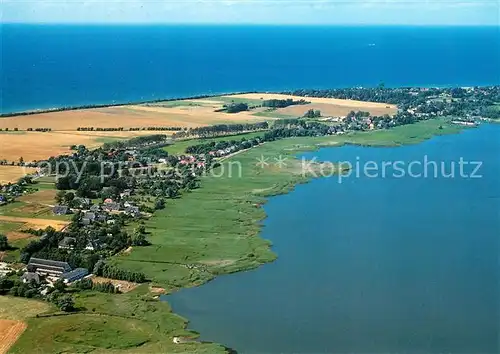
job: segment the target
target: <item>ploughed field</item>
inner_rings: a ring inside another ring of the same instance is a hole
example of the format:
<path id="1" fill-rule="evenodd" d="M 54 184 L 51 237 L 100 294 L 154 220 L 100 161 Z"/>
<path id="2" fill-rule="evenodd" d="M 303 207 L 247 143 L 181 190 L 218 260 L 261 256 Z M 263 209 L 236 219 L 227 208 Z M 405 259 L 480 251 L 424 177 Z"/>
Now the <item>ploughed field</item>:
<path id="1" fill-rule="evenodd" d="M 26 328 L 26 324 L 22 322 L 18 321 L 10 320 L 0 320 L 0 354 L 4 354 L 8 352 L 9 349 L 16 341 L 24 331 Z"/>
<path id="2" fill-rule="evenodd" d="M 24 332 L 27 327 L 27 321 L 38 314 L 45 312 L 49 309 L 49 305 L 44 302 L 8 296 L 0 296 L 0 354 L 6 354 L 9 350 Z"/>
<path id="3" fill-rule="evenodd" d="M 105 143 L 143 135 L 162 134 L 170 135 L 174 131 L 166 130 L 142 130 L 143 128 L 160 127 L 191 128 L 219 124 L 251 123 L 266 121 L 282 118 L 294 118 L 303 116 L 308 109 L 321 110 L 323 116 L 345 116 L 348 112 L 362 110 L 376 115 L 393 114 L 397 111 L 396 106 L 378 103 L 322 98 L 313 98 L 271 94 L 257 93 L 214 97 L 202 99 L 182 100 L 99 108 L 94 108 L 42 113 L 0 118 L 0 160 L 17 163 L 21 157 L 26 162 L 45 159 L 49 157 L 69 153 L 72 145 L 84 145 L 90 148 L 95 148 Z M 289 98 L 296 100 L 306 99 L 311 104 L 291 106 L 285 108 L 273 109 L 261 107 L 263 100 Z M 16 180 L 24 174 L 24 170 L 14 167 L 6 168 L 0 165 L 0 183 Z M 217 111 L 230 103 L 245 103 L 249 105 L 250 110 L 231 114 Z M 51 128 L 46 132 L 28 131 L 38 128 Z M 98 128 L 114 129 L 123 128 L 123 130 L 111 131 L 97 131 Z M 91 131 L 83 131 L 78 128 L 95 128 Z M 130 131 L 132 127 L 140 130 Z"/>

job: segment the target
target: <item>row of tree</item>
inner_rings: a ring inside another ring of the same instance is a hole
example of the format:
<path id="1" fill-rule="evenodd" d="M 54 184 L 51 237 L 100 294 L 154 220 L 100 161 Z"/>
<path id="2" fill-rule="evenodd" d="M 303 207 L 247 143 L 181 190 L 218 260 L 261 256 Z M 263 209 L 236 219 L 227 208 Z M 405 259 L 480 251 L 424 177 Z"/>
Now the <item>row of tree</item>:
<path id="1" fill-rule="evenodd" d="M 52 131 L 52 128 L 28 128 L 25 130 L 29 131 L 44 132 L 48 132 Z M 9 129 L 11 128 L 0 128 L 0 131 L 6 131 L 4 132 L 12 131 L 16 132 L 19 131 L 19 128 L 15 128 Z"/>
<path id="2" fill-rule="evenodd" d="M 158 127 L 133 127 L 129 128 L 119 127 L 79 127 L 78 126 L 77 131 L 180 131 L 186 128 L 176 127 L 165 126 L 167 127 L 156 126 Z"/>
<path id="3" fill-rule="evenodd" d="M 234 124 L 221 124 L 203 127 L 192 128 L 187 131 L 179 132 L 173 134 L 173 138 L 179 139 L 189 137 L 200 137 L 204 138 L 225 135 L 242 133 L 243 132 L 265 130 L 269 128 L 269 123 L 265 122 L 248 123 Z"/>
<path id="4" fill-rule="evenodd" d="M 120 267 L 113 266 L 102 261 L 100 261 L 95 265 L 93 273 L 96 275 L 118 280 L 123 280 L 138 283 L 143 283 L 147 281 L 145 274 L 140 272 L 134 272 L 127 270 L 119 268 Z"/>

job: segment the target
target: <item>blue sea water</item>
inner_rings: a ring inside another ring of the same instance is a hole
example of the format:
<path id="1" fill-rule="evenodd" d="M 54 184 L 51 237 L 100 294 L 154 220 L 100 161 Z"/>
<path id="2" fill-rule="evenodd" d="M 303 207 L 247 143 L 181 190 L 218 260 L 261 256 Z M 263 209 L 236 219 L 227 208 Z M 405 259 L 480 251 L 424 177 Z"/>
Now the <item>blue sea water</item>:
<path id="1" fill-rule="evenodd" d="M 270 198 L 265 208 L 267 215 L 261 237 L 271 240 L 279 259 L 252 271 L 222 276 L 198 288 L 185 289 L 166 297 L 176 312 L 189 319 L 191 328 L 201 333 L 201 339 L 222 343 L 244 354 L 310 353 L 319 354 L 374 353 L 439 354 L 496 354 L 500 352 L 500 185 L 499 181 L 500 125 L 487 125 L 455 135 L 437 137 L 418 145 L 390 148 L 373 148 L 350 146 L 323 149 L 303 155 L 309 159 L 316 157 L 321 161 L 375 161 L 380 168 L 383 162 L 403 161 L 408 166 L 410 162 L 425 160 L 446 163 L 446 174 L 450 174 L 452 161 L 483 162 L 479 172 L 482 178 L 460 178 L 457 165 L 455 178 L 435 177 L 433 167 L 429 167 L 429 178 L 392 178 L 371 178 L 363 174 L 346 178 L 340 185 L 337 178 L 321 178 L 300 186 L 289 194 Z M 464 167 L 464 175 L 471 175 L 474 167 Z"/>
<path id="2" fill-rule="evenodd" d="M 354 86 L 375 86 L 382 82 L 389 86 L 463 86 L 500 84 L 500 42 L 499 27 L 323 27 L 257 26 L 92 26 L 3 24 L 1 28 L 1 113 L 45 108 L 146 100 L 238 91 L 282 90 L 296 88 L 324 88 Z"/>

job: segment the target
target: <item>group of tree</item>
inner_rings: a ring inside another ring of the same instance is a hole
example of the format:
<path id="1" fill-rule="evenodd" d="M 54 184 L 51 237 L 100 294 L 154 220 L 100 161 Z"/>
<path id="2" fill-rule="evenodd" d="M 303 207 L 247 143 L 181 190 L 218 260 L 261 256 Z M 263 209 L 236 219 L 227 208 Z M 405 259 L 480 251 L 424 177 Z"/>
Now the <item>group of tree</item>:
<path id="1" fill-rule="evenodd" d="M 195 154 L 207 154 L 210 152 L 214 152 L 225 149 L 229 148 L 234 147 L 234 152 L 249 148 L 258 145 L 262 142 L 262 138 L 258 137 L 251 139 L 243 138 L 240 140 L 230 140 L 214 141 L 206 143 L 198 144 L 190 146 L 186 148 L 186 153 Z"/>
<path id="2" fill-rule="evenodd" d="M 248 111 L 250 106 L 246 103 L 240 103 L 232 102 L 232 103 L 224 105 L 222 109 L 219 109 L 215 111 L 218 112 L 223 112 L 232 114 L 237 113 L 244 111 Z"/>
<path id="3" fill-rule="evenodd" d="M 223 141 L 213 141 L 211 142 L 198 144 L 187 147 L 186 152 L 194 154 L 207 154 L 232 147 L 234 152 L 244 149 L 247 149 L 267 141 L 272 141 L 287 137 L 306 136 L 318 136 L 327 135 L 335 132 L 335 128 L 329 126 L 318 122 L 312 122 L 299 119 L 281 119 L 276 121 L 272 129 L 264 133 L 262 137 L 258 137 L 251 139 L 244 138 L 238 141 L 237 140 Z"/>
<path id="4" fill-rule="evenodd" d="M 26 130 L 32 132 L 30 131 L 43 132 L 49 132 L 53 130 L 50 128 L 34 128 L 36 129 L 31 128 L 27 128 Z M 19 128 L 15 127 L 17 128 L 11 128 L 13 129 L 7 128 L 0 128 L 0 131 L 4 131 L 7 132 L 12 131 L 16 132 L 19 131 Z"/>
<path id="5" fill-rule="evenodd" d="M 355 88 L 333 89 L 314 90 L 304 89 L 286 92 L 283 94 L 292 94 L 298 96 L 346 99 L 394 104 L 398 106 L 400 112 L 404 112 L 410 109 L 414 109 L 418 113 L 443 116 L 477 116 L 496 119 L 499 115 L 500 90 L 499 86 L 465 88 L 387 88 L 383 85 L 372 88 Z"/>
<path id="6" fill-rule="evenodd" d="M 158 126 L 156 127 L 133 127 L 129 128 L 119 127 L 79 127 L 78 126 L 77 131 L 180 131 L 184 129 L 180 127 L 172 127 L 168 126 L 164 127 Z"/>
<path id="7" fill-rule="evenodd" d="M 129 128 L 129 131 L 172 131 L 181 131 L 186 129 L 187 128 L 177 127 L 144 127 L 140 128 Z"/>
<path id="8" fill-rule="evenodd" d="M 94 267 L 93 272 L 96 275 L 111 279 L 122 280 L 138 283 L 143 283 L 147 281 L 145 274 L 140 272 L 135 272 L 124 269 L 108 264 L 103 261 L 98 261 Z"/>
<path id="9" fill-rule="evenodd" d="M 136 148 L 154 145 L 160 146 L 166 144 L 168 140 L 168 136 L 161 134 L 154 134 L 156 135 L 141 136 L 130 139 L 123 141 L 108 142 L 103 145 L 102 150 L 121 149 L 127 149 Z"/>
<path id="10" fill-rule="evenodd" d="M 199 137 L 203 138 L 220 136 L 225 135 L 236 134 L 245 132 L 265 130 L 269 128 L 269 123 L 265 122 L 248 123 L 234 124 L 221 124 L 209 126 L 202 127 L 192 128 L 187 131 L 178 132 L 173 134 L 173 138 Z"/>
<path id="11" fill-rule="evenodd" d="M 319 110 L 309 109 L 304 115 L 305 118 L 317 118 L 321 117 L 321 111 Z"/>
<path id="12" fill-rule="evenodd" d="M 39 285 L 35 282 L 31 282 L 25 283 L 17 279 L 14 280 L 10 278 L 6 277 L 0 277 L 0 295 L 9 295 L 19 297 L 31 298 L 35 298 L 40 297 L 40 289 Z"/>
<path id="13" fill-rule="evenodd" d="M 52 128 L 27 128 L 27 131 L 44 132 L 48 132 L 52 131 Z"/>
<path id="14" fill-rule="evenodd" d="M 92 279 L 88 278 L 84 278 L 84 279 L 77 281 L 73 286 L 75 289 L 83 291 L 86 290 L 91 290 L 106 293 L 114 294 L 119 293 L 119 291 L 116 286 L 112 283 L 108 281 L 106 282 L 93 282 Z"/>
<path id="15" fill-rule="evenodd" d="M 290 98 L 291 99 L 276 99 L 264 100 L 262 104 L 263 107 L 267 107 L 275 109 L 279 108 L 283 108 L 294 105 L 303 105 L 311 103 L 303 99 L 298 100 L 294 100 Z"/>
<path id="16" fill-rule="evenodd" d="M 10 249 L 10 245 L 9 245 L 7 236 L 0 234 L 0 251 L 5 251 Z"/>
<path id="17" fill-rule="evenodd" d="M 61 311 L 68 312 L 72 312 L 76 310 L 75 305 L 75 303 L 71 295 L 60 291 L 61 290 L 55 290 L 53 291 L 47 295 L 46 300 L 54 304 L 59 307 Z"/>

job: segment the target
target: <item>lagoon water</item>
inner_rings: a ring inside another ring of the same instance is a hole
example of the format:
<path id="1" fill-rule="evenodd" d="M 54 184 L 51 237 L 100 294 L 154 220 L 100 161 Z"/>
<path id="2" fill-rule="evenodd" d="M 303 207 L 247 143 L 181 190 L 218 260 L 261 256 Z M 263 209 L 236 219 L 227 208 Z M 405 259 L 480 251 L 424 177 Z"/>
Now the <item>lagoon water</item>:
<path id="1" fill-rule="evenodd" d="M 3 24 L 0 28 L 1 43 L 0 60 L 1 75 L 0 112 L 9 112 L 57 107 L 115 103 L 241 91 L 283 90 L 297 88 L 325 88 L 353 86 L 375 86 L 382 82 L 389 86 L 463 86 L 500 84 L 500 32 L 498 27 L 361 27 L 232 26 L 108 26 Z"/>
<path id="2" fill-rule="evenodd" d="M 476 353 L 499 354 L 500 312 L 500 242 L 500 125 L 486 125 L 457 135 L 437 137 L 418 145 L 390 148 L 371 148 L 351 146 L 324 149 L 304 155 L 309 158 L 315 156 L 324 161 L 377 161 L 425 161 L 445 162 L 447 175 L 452 161 L 482 161 L 481 178 L 460 178 L 457 164 L 457 178 L 434 178 L 431 166 L 428 178 L 369 178 L 365 176 L 347 178 L 340 184 L 336 178 L 316 179 L 288 194 L 271 198 L 265 207 L 268 217 L 264 222 L 262 237 L 272 240 L 278 261 L 252 271 L 224 276 L 198 288 L 184 290 L 167 297 L 174 310 L 191 321 L 190 328 L 202 333 L 202 339 L 222 343 L 242 353 Z M 464 174 L 470 174 L 474 168 L 464 167 Z"/>

